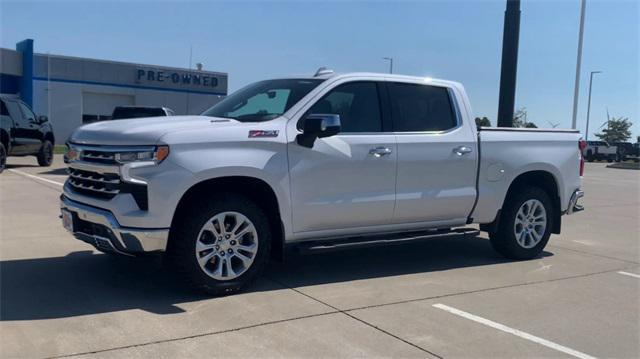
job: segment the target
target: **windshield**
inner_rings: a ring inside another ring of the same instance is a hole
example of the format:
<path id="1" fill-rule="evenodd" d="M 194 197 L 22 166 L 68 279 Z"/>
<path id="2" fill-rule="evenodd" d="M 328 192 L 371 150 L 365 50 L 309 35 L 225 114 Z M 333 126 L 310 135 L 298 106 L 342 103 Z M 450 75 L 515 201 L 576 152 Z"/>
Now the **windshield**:
<path id="1" fill-rule="evenodd" d="M 219 103 L 204 112 L 202 115 L 207 116 L 229 118 L 244 122 L 254 122 L 267 121 L 276 118 L 284 113 L 323 81 L 314 79 L 281 79 L 279 80 L 268 80 L 255 83 L 247 86 L 227 97 Z"/>

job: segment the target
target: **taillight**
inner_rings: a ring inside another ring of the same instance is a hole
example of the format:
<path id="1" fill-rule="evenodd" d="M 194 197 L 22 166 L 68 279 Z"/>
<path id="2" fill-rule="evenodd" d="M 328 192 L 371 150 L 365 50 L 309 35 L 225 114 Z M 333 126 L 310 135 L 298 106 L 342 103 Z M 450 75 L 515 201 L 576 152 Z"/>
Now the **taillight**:
<path id="1" fill-rule="evenodd" d="M 584 166 L 585 162 L 583 152 L 586 148 L 587 147 L 587 143 L 585 140 L 581 139 L 578 142 L 578 146 L 580 154 L 580 165 L 579 170 L 580 176 L 584 176 Z"/>

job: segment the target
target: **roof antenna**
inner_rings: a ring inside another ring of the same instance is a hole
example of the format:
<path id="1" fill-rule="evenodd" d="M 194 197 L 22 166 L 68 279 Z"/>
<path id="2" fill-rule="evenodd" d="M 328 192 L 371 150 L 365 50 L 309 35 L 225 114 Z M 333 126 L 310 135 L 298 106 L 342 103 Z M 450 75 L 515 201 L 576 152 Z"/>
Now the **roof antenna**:
<path id="1" fill-rule="evenodd" d="M 314 75 L 314 77 L 322 76 L 324 75 L 333 74 L 334 72 L 334 71 L 325 67 L 320 67 L 316 72 Z"/>

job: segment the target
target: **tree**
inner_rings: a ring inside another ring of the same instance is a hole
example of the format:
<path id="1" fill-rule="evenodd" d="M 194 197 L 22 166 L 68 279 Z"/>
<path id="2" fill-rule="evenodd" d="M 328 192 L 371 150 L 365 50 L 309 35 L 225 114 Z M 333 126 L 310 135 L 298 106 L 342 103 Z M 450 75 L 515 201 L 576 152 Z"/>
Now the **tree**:
<path id="1" fill-rule="evenodd" d="M 625 142 L 631 138 L 631 134 L 630 127 L 632 126 L 632 122 L 627 118 L 617 117 L 619 118 L 612 117 L 607 123 L 607 128 L 602 129 L 602 133 L 597 133 L 596 137 L 601 138 L 600 139 L 609 143 L 620 142 Z"/>
<path id="2" fill-rule="evenodd" d="M 477 117 L 474 119 L 477 126 L 487 127 L 491 127 L 491 123 L 489 119 L 486 117 L 481 117 L 483 118 Z"/>
<path id="3" fill-rule="evenodd" d="M 528 113 L 526 107 L 523 107 L 519 109 L 514 113 L 513 123 L 513 127 L 518 128 L 538 128 L 536 127 L 538 126 L 531 122 L 528 122 L 527 117 Z"/>

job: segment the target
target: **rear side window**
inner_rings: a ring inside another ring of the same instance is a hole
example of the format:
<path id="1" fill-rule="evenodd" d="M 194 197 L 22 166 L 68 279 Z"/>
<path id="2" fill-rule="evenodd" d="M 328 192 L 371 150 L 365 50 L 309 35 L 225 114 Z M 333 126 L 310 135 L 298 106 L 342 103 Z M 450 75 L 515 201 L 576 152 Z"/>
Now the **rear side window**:
<path id="1" fill-rule="evenodd" d="M 392 110 L 394 131 L 403 132 L 445 131 L 453 128 L 457 126 L 456 118 L 449 94 L 449 92 L 446 88 L 442 87 L 403 83 L 389 83 L 389 91 Z"/>
<path id="2" fill-rule="evenodd" d="M 382 120 L 377 86 L 375 82 L 352 82 L 337 86 L 311 107 L 309 114 L 335 114 L 340 115 L 342 133 L 367 132 L 382 132 Z"/>

